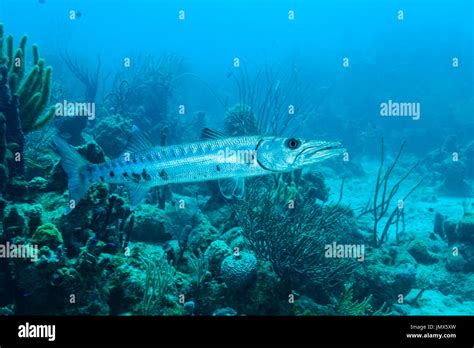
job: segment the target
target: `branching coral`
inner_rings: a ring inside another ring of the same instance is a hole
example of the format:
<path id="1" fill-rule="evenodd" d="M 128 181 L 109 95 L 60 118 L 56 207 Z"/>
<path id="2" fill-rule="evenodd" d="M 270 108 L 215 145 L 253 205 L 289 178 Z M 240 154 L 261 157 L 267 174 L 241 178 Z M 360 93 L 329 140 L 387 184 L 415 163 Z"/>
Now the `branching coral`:
<path id="1" fill-rule="evenodd" d="M 101 68 L 101 63 L 100 54 L 97 58 L 97 64 L 95 70 L 92 72 L 88 69 L 86 65 L 73 58 L 67 53 L 62 53 L 60 56 L 64 63 L 71 72 L 85 87 L 85 92 L 84 99 L 86 103 L 94 103 L 96 98 L 98 87 Z M 69 117 L 67 118 L 62 118 L 57 125 L 60 133 L 65 133 L 70 134 L 69 143 L 76 145 L 82 143 L 82 132 L 87 125 L 87 117 Z"/>
<path id="2" fill-rule="evenodd" d="M 319 284 L 329 287 L 338 283 L 356 267 L 355 261 L 347 259 L 336 259 L 326 258 L 324 253 L 325 245 L 332 243 L 343 228 L 341 224 L 344 212 L 336 206 L 325 206 L 306 201 L 297 201 L 292 209 L 285 204 L 275 204 L 275 199 L 272 190 L 254 181 L 247 189 L 246 202 L 234 207 L 243 229 L 243 234 L 246 239 L 248 247 L 254 252 L 258 259 L 268 261 L 272 264 L 274 270 L 282 280 L 292 286 L 310 283 Z M 259 202 L 256 207 L 255 202 Z"/>
<path id="3" fill-rule="evenodd" d="M 370 295 L 359 302 L 359 301 L 353 299 L 353 293 L 352 284 L 348 283 L 344 285 L 344 290 L 341 295 L 335 307 L 335 314 L 338 315 L 348 316 L 381 315 L 386 315 L 390 314 L 385 310 L 385 303 L 379 309 L 375 310 L 371 305 L 372 295 Z"/>
<path id="4" fill-rule="evenodd" d="M 201 290 L 204 284 L 206 276 L 207 276 L 208 272 L 209 263 L 207 258 L 204 253 L 199 250 L 197 255 L 191 253 L 189 260 L 192 271 L 192 280 L 195 287 L 197 291 Z"/>
<path id="5" fill-rule="evenodd" d="M 85 66 L 78 62 L 78 60 L 74 59 L 67 53 L 62 53 L 61 57 L 63 61 L 68 68 L 73 74 L 85 87 L 85 98 L 86 102 L 94 103 L 96 96 L 97 92 L 101 66 L 100 54 L 97 58 L 97 63 L 95 71 L 92 74 Z"/>
<path id="6" fill-rule="evenodd" d="M 104 97 L 104 102 L 115 112 L 126 113 L 136 115 L 135 122 L 140 128 L 149 130 L 149 135 L 152 137 L 160 138 L 162 127 L 169 123 L 168 114 L 169 101 L 173 94 L 175 87 L 175 81 L 181 74 L 183 70 L 183 64 L 182 59 L 174 55 L 162 55 L 156 59 L 152 56 L 142 57 L 134 57 L 130 58 L 130 67 L 115 76 L 115 80 L 113 84 L 113 92 Z M 170 129 L 176 130 L 174 126 Z"/>
<path id="7" fill-rule="evenodd" d="M 278 135 L 292 133 L 297 130 L 308 116 L 315 113 L 316 109 L 311 104 L 312 98 L 306 98 L 309 89 L 307 84 L 300 80 L 297 68 L 294 63 L 280 65 L 276 70 L 272 65 L 268 64 L 257 68 L 254 77 L 250 73 L 244 61 L 240 67 L 235 69 L 239 72 L 229 75 L 235 82 L 238 95 L 238 104 L 241 110 L 242 121 L 247 121 L 246 129 L 249 125 L 249 111 L 257 116 L 254 129 L 251 129 L 251 134 L 267 134 Z M 239 124 L 234 119 L 233 124 Z M 289 67 L 286 71 L 283 67 Z M 235 108 L 229 110 L 235 112 Z"/>
<path id="8" fill-rule="evenodd" d="M 142 261 L 145 266 L 146 275 L 144 293 L 142 304 L 142 312 L 144 315 L 148 315 L 152 314 L 157 305 L 165 296 L 174 284 L 175 279 L 174 279 L 176 271 L 168 262 L 165 257 L 158 257 L 155 255 L 146 255 L 142 257 Z"/>
<path id="9" fill-rule="evenodd" d="M 403 203 L 421 184 L 424 179 L 420 179 L 403 197 L 399 202 L 402 203 L 392 208 L 391 202 L 399 190 L 401 185 L 410 175 L 418 165 L 418 161 L 390 188 L 388 184 L 391 178 L 391 175 L 399 160 L 405 145 L 405 141 L 401 146 L 397 155 L 391 165 L 386 169 L 384 174 L 382 173 L 384 168 L 384 142 L 382 138 L 381 147 L 381 155 L 380 164 L 377 176 L 373 201 L 369 199 L 368 203 L 363 209 L 359 217 L 369 213 L 373 214 L 373 242 L 374 246 L 380 247 L 388 237 L 389 230 L 392 225 L 396 224 L 396 237 L 398 242 L 400 218 L 404 230 L 404 216 Z M 380 235 L 378 230 L 379 224 L 386 215 L 390 214 Z"/>

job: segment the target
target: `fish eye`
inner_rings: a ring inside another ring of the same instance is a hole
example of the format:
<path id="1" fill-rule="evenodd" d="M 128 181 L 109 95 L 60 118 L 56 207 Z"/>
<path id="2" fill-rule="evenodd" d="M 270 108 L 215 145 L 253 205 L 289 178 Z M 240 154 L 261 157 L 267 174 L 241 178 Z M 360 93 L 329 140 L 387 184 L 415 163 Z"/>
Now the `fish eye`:
<path id="1" fill-rule="evenodd" d="M 288 148 L 293 150 L 298 148 L 301 144 L 301 143 L 298 139 L 292 138 L 290 138 L 286 141 L 286 145 Z"/>

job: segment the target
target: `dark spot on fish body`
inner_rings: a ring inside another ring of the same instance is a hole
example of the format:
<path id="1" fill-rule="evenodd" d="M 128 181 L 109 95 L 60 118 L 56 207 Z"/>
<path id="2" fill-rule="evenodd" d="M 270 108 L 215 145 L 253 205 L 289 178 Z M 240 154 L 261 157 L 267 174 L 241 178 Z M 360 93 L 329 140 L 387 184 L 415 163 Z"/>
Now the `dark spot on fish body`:
<path id="1" fill-rule="evenodd" d="M 132 173 L 132 181 L 136 183 L 140 183 L 139 182 L 141 178 L 141 176 L 140 175 L 136 173 Z"/>
<path id="2" fill-rule="evenodd" d="M 103 176 L 100 176 L 100 181 L 102 182 L 106 181 L 105 180 Z"/>
<path id="3" fill-rule="evenodd" d="M 145 169 L 143 169 L 142 174 L 142 178 L 146 181 L 151 181 L 151 176 L 147 173 Z"/>
<path id="4" fill-rule="evenodd" d="M 153 161 L 153 157 L 151 153 L 147 154 L 146 158 L 147 158 L 148 161 Z"/>
<path id="5" fill-rule="evenodd" d="M 129 177 L 127 172 L 123 172 L 122 175 L 124 178 L 128 178 Z"/>
<path id="6" fill-rule="evenodd" d="M 162 180 L 167 181 L 168 179 L 168 175 L 167 173 L 164 169 L 160 171 L 159 175 Z"/>
<path id="7" fill-rule="evenodd" d="M 116 174 L 112 171 L 110 171 L 109 175 L 112 179 L 115 175 Z"/>
<path id="8" fill-rule="evenodd" d="M 221 169 L 219 165 L 217 165 L 216 168 L 216 169 L 219 173 Z"/>

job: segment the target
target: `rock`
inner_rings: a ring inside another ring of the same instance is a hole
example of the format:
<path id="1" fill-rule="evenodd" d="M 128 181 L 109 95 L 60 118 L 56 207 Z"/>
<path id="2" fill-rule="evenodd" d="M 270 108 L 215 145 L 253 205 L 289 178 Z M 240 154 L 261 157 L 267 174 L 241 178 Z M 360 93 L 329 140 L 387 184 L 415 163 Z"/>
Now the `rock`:
<path id="1" fill-rule="evenodd" d="M 225 283 L 229 288 L 236 289 L 241 289 L 247 287 L 255 280 L 257 273 L 257 259 L 253 254 L 246 252 L 240 252 L 240 253 L 229 256 L 224 259 L 221 265 L 221 275 Z"/>
<path id="2" fill-rule="evenodd" d="M 81 146 L 77 148 L 77 150 L 85 159 L 94 164 L 97 164 L 105 162 L 106 160 L 104 152 L 100 146 L 96 143 L 96 142 L 92 141 L 86 144 Z"/>
<path id="3" fill-rule="evenodd" d="M 443 229 L 449 244 L 450 245 L 456 243 L 459 239 L 457 228 L 457 225 L 454 221 L 450 220 L 445 220 L 443 224 Z"/>
<path id="4" fill-rule="evenodd" d="M 105 154 L 111 158 L 115 158 L 122 154 L 128 142 L 129 134 L 132 127 L 132 121 L 129 119 L 124 117 L 119 114 L 108 116 L 103 118 L 93 129 L 94 138 L 103 150 L 104 150 Z"/>
<path id="5" fill-rule="evenodd" d="M 411 264 L 405 264 L 398 267 L 394 270 L 393 277 L 394 281 L 393 286 L 393 290 L 398 294 L 404 294 L 412 287 L 416 280 L 416 273 L 417 273 L 415 265 Z"/>
<path id="6" fill-rule="evenodd" d="M 12 304 L 12 306 L 8 306 L 2 307 L 0 309 L 0 316 L 10 316 L 14 315 L 13 306 Z"/>
<path id="7" fill-rule="evenodd" d="M 412 316 L 423 315 L 440 315 L 444 316 L 449 315 L 471 315 L 474 302 L 470 301 L 459 302 L 454 296 L 450 295 L 445 296 L 444 294 L 436 290 L 425 290 L 419 298 L 416 306 L 406 305 L 408 315 Z"/>
<path id="8" fill-rule="evenodd" d="M 206 250 L 211 243 L 216 240 L 219 236 L 219 231 L 213 226 L 205 214 L 198 214 L 197 223 L 190 233 L 190 244 L 192 245 L 195 252 L 199 250 Z"/>
<path id="9" fill-rule="evenodd" d="M 468 167 L 465 162 L 459 161 L 454 161 L 450 158 L 447 158 L 440 166 L 443 170 L 442 174 L 444 175 L 445 179 L 441 187 L 441 189 L 448 194 L 452 194 L 457 195 L 464 197 L 469 197 L 471 194 L 471 189 L 469 185 L 465 179 L 466 179 L 468 171 Z"/>
<path id="10" fill-rule="evenodd" d="M 194 314 L 195 309 L 195 305 L 194 301 L 188 301 L 184 303 L 183 307 L 187 314 L 190 315 Z"/>
<path id="11" fill-rule="evenodd" d="M 464 242 L 473 246 L 474 246 L 474 213 L 470 212 L 466 212 L 463 217 L 458 223 L 457 228 L 457 235 L 459 239 L 460 242 Z"/>
<path id="12" fill-rule="evenodd" d="M 394 265 L 399 266 L 405 264 L 407 264 L 416 265 L 416 261 L 414 257 L 407 251 L 405 249 L 401 249 L 400 247 L 400 249 L 396 256 Z"/>
<path id="13" fill-rule="evenodd" d="M 131 235 L 131 239 L 138 241 L 161 243 L 163 243 L 171 239 L 171 235 L 169 231 L 171 227 L 171 223 L 164 211 L 155 206 L 146 204 L 141 204 L 135 211 L 135 217 L 133 229 Z"/>
<path id="14" fill-rule="evenodd" d="M 3 224 L 4 238 L 8 240 L 13 238 L 17 236 L 21 236 L 24 234 L 26 227 L 25 218 L 18 211 L 17 206 L 11 206 L 5 214 L 5 218 L 3 220 Z"/>
<path id="15" fill-rule="evenodd" d="M 242 250 L 244 246 L 245 241 L 243 236 L 242 233 L 242 228 L 240 227 L 234 227 L 229 230 L 222 235 L 221 238 L 229 245 L 232 250 L 234 250 L 234 248 L 239 248 L 239 250 Z"/>
<path id="16" fill-rule="evenodd" d="M 324 202 L 328 200 L 330 192 L 327 186 L 326 186 L 324 177 L 322 173 L 318 172 L 309 172 L 303 175 L 303 179 L 307 182 L 308 190 L 307 188 L 308 198 L 314 199 L 318 199 Z"/>
<path id="17" fill-rule="evenodd" d="M 398 316 L 407 316 L 409 313 L 409 306 L 405 305 L 397 304 L 397 303 L 392 305 L 392 314 Z"/>
<path id="18" fill-rule="evenodd" d="M 464 268 L 465 267 L 467 262 L 464 257 L 460 254 L 456 255 L 457 256 L 451 255 L 449 256 L 446 261 L 446 269 L 452 272 L 461 272 Z"/>
<path id="19" fill-rule="evenodd" d="M 434 228 L 434 232 L 442 238 L 445 238 L 444 228 L 443 227 L 445 219 L 445 218 L 446 217 L 439 213 L 436 213 L 435 216 Z"/>
<path id="20" fill-rule="evenodd" d="M 331 314 L 328 306 L 321 305 L 317 303 L 311 298 L 305 295 L 303 295 L 294 302 L 293 310 L 295 315 L 300 316 L 304 316 L 327 315 Z"/>
<path id="21" fill-rule="evenodd" d="M 33 234 L 32 238 L 33 242 L 39 245 L 39 247 L 46 246 L 52 250 L 56 250 L 59 245 L 63 244 L 63 239 L 61 233 L 54 224 L 50 223 L 46 223 L 38 227 Z"/>
<path id="22" fill-rule="evenodd" d="M 229 307 L 225 307 L 225 308 L 218 309 L 214 311 L 212 315 L 215 316 L 237 316 L 237 311 Z"/>
<path id="23" fill-rule="evenodd" d="M 30 192 L 41 192 L 45 190 L 48 184 L 48 181 L 45 179 L 41 177 L 35 177 L 29 181 L 28 186 Z"/>
<path id="24" fill-rule="evenodd" d="M 42 222 L 42 213 L 43 211 L 41 205 L 34 205 L 30 207 L 28 211 L 26 211 L 26 214 L 29 219 L 28 224 L 28 228 L 31 234 L 35 231 Z"/>
<path id="25" fill-rule="evenodd" d="M 424 264 L 431 264 L 437 262 L 437 259 L 429 252 L 428 247 L 425 242 L 419 239 L 415 239 L 415 240 L 411 242 L 408 246 L 408 250 L 410 254 L 414 257 L 417 262 Z"/>
<path id="26" fill-rule="evenodd" d="M 403 302 L 409 304 L 415 304 L 415 300 L 416 300 L 419 298 L 420 294 L 421 291 L 425 291 L 421 289 L 417 289 L 413 288 L 415 289 L 411 289 L 409 293 L 404 297 Z"/>

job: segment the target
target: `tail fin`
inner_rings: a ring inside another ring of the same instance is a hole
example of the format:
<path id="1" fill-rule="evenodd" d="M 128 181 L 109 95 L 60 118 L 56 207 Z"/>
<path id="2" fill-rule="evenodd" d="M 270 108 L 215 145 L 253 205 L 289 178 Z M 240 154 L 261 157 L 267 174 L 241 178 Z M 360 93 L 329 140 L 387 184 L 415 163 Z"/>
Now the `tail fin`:
<path id="1" fill-rule="evenodd" d="M 83 173 L 82 175 L 84 167 L 90 163 L 85 159 L 70 145 L 64 140 L 58 136 L 55 136 L 53 141 L 56 149 L 61 157 L 61 165 L 68 177 L 68 187 L 70 195 L 70 199 L 74 201 L 76 205 L 82 197 L 83 198 L 87 191 L 90 185 L 84 178 Z"/>

